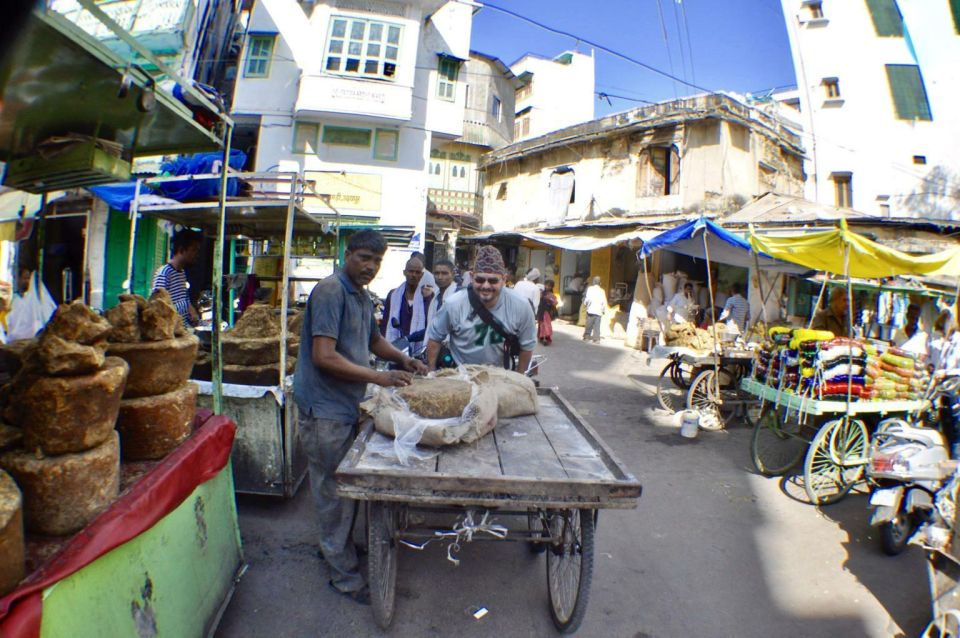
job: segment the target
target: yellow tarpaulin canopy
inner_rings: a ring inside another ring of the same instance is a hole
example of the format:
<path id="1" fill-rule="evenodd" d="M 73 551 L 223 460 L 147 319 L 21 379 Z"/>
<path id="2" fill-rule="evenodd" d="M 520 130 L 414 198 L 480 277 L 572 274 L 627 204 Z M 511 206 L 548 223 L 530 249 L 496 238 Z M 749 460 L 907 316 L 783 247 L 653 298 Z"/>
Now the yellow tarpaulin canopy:
<path id="1" fill-rule="evenodd" d="M 841 221 L 839 228 L 829 230 L 784 236 L 758 235 L 751 226 L 749 241 L 754 250 L 776 258 L 828 273 L 858 278 L 883 278 L 901 275 L 937 275 L 960 276 L 960 246 L 937 253 L 924 255 L 913 255 L 883 246 L 863 236 L 850 231 L 845 222 Z M 849 255 L 849 270 L 845 267 Z"/>

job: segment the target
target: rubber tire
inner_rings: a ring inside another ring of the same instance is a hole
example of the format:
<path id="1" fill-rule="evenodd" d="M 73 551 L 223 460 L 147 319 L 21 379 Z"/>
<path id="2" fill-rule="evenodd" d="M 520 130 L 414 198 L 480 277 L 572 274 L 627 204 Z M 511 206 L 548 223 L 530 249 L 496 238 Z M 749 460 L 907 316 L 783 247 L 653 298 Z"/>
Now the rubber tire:
<path id="1" fill-rule="evenodd" d="M 713 383 L 713 376 L 715 372 L 712 368 L 702 371 L 694 378 L 687 395 L 686 407 L 691 410 L 700 411 L 695 402 L 702 403 L 709 400 L 713 393 L 712 387 Z M 729 407 L 725 409 L 720 407 L 717 411 L 719 427 L 715 428 L 700 428 L 708 431 L 714 431 L 723 429 L 727 427 L 737 413 L 736 407 Z M 722 396 L 724 389 L 721 387 L 720 391 Z"/>
<path id="2" fill-rule="evenodd" d="M 811 476 L 816 462 L 828 455 L 823 451 L 829 444 L 832 429 L 839 427 L 846 421 L 858 430 L 862 448 L 859 453 L 865 458 L 869 448 L 869 435 L 864 424 L 859 419 L 846 419 L 841 417 L 829 421 L 820 427 L 818 432 L 809 446 L 804 462 L 804 487 L 811 505 L 827 505 L 838 501 L 844 497 L 861 478 L 866 466 L 862 464 L 858 467 L 852 466 L 842 471 L 836 492 L 823 496 L 815 491 L 812 486 Z"/>
<path id="3" fill-rule="evenodd" d="M 801 445 L 794 437 L 798 436 L 801 426 L 794 420 L 789 428 L 784 427 L 780 411 L 773 404 L 767 404 L 754 426 L 750 447 L 751 459 L 758 472 L 768 477 L 781 476 L 797 465 L 803 458 L 808 445 L 805 440 Z M 785 461 L 768 458 L 763 459 L 761 440 L 779 445 L 778 451 L 782 450 L 786 451 L 788 445 L 797 447 L 796 453 Z M 776 423 L 770 423 L 772 418 Z"/>
<path id="4" fill-rule="evenodd" d="M 539 538 L 543 537 L 542 529 L 541 519 L 538 512 L 528 512 L 527 519 L 528 530 Z M 529 542 L 527 545 L 530 555 L 537 556 L 544 554 L 547 547 L 547 543 L 541 542 Z"/>
<path id="5" fill-rule="evenodd" d="M 897 516 L 894 520 L 883 524 L 879 526 L 881 547 L 884 553 L 890 556 L 895 556 L 900 554 L 906 549 L 908 541 L 915 529 L 914 521 L 902 508 L 898 511 Z"/>
<path id="6" fill-rule="evenodd" d="M 664 367 L 659 376 L 656 392 L 656 396 L 658 403 L 662 409 L 671 414 L 673 414 L 684 407 L 684 391 L 675 383 L 673 369 L 678 364 L 671 362 Z"/>
<path id="7" fill-rule="evenodd" d="M 373 616 L 378 626 L 385 631 L 391 625 L 395 610 L 395 599 L 398 556 L 398 545 L 393 535 L 396 525 L 396 511 L 394 507 L 375 501 L 368 504 L 368 578 Z"/>
<path id="8" fill-rule="evenodd" d="M 552 563 L 556 560 L 553 546 L 548 547 L 546 565 L 547 585 L 551 617 L 555 626 L 559 633 L 568 634 L 576 632 L 583 620 L 587 608 L 594 564 L 595 519 L 595 512 L 591 510 L 577 510 L 580 526 L 580 553 L 581 557 L 580 568 L 576 599 L 568 619 L 558 618 L 554 605 L 554 594 L 550 576 Z"/>

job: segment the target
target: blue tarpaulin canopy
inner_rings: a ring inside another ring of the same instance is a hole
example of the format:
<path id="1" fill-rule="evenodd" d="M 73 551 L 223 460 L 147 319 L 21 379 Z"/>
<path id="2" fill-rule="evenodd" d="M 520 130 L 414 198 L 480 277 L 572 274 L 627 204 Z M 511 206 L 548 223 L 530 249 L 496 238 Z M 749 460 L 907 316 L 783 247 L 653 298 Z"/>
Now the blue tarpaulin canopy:
<path id="1" fill-rule="evenodd" d="M 785 273 L 800 274 L 810 272 L 809 268 L 775 259 L 761 253 L 755 254 L 747 241 L 739 236 L 730 232 L 708 219 L 701 217 L 666 231 L 645 242 L 637 254 L 639 259 L 644 259 L 656 251 L 662 249 L 698 258 L 705 259 L 708 249 L 710 261 L 748 268 L 758 266 L 762 269 Z M 704 243 L 704 233 L 706 237 L 706 250 Z"/>

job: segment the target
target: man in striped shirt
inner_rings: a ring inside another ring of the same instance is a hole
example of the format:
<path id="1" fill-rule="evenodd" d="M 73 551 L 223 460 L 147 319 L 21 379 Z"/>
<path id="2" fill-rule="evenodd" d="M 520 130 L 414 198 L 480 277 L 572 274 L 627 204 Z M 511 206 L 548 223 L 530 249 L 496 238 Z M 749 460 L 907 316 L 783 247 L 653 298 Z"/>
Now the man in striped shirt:
<path id="1" fill-rule="evenodd" d="M 154 278 L 152 291 L 162 288 L 167 290 L 177 311 L 180 315 L 186 326 L 194 326 L 199 324 L 200 318 L 189 297 L 188 285 L 185 272 L 185 268 L 194 266 L 199 261 L 201 244 L 201 236 L 196 232 L 189 230 L 183 230 L 174 235 L 172 241 L 172 257 L 165 265 L 158 270 Z"/>
<path id="2" fill-rule="evenodd" d="M 738 283 L 733 283 L 730 287 L 729 295 L 718 321 L 722 322 L 728 319 L 732 319 L 742 334 L 746 331 L 747 316 L 749 307 L 747 301 L 742 295 L 742 286 Z"/>

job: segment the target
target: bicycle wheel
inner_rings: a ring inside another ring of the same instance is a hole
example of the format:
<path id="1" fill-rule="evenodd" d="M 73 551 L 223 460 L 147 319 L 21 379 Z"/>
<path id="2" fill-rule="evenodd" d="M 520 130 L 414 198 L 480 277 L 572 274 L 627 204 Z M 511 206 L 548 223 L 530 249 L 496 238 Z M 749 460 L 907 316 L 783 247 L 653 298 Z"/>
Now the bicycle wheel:
<path id="1" fill-rule="evenodd" d="M 398 546 L 395 539 L 397 524 L 397 514 L 395 506 L 379 502 L 370 502 L 368 508 L 368 579 L 373 615 L 378 626 L 382 629 L 388 629 L 392 621 L 395 609 L 395 596 L 398 556 Z"/>
<path id="2" fill-rule="evenodd" d="M 674 382 L 674 368 L 680 366 L 675 361 L 671 361 L 661 372 L 658 380 L 656 393 L 657 401 L 661 408 L 672 414 L 683 408 L 685 391 Z"/>
<path id="3" fill-rule="evenodd" d="M 719 395 L 714 382 L 715 370 L 709 369 L 701 372 L 694 379 L 687 396 L 687 408 L 705 414 L 713 414 L 717 419 L 701 419 L 701 428 L 708 430 L 716 430 L 723 429 L 733 418 L 737 414 L 735 405 L 723 405 L 722 400 L 724 392 L 722 388 Z"/>
<path id="4" fill-rule="evenodd" d="M 678 388 L 689 389 L 694 373 L 694 368 L 687 364 L 682 363 L 679 359 L 673 359 L 674 366 L 671 371 L 671 377 Z"/>
<path id="5" fill-rule="evenodd" d="M 860 420 L 842 417 L 830 421 L 823 425 L 811 443 L 804 462 L 804 487 L 810 502 L 815 505 L 826 505 L 837 501 L 846 495 L 863 474 L 867 458 L 868 434 L 866 427 Z"/>
<path id="6" fill-rule="evenodd" d="M 798 419 L 783 423 L 782 412 L 773 405 L 766 405 L 754 428 L 751 443 L 751 458 L 756 469 L 765 476 L 779 476 L 785 474 L 802 459 L 809 442 L 800 437 L 801 427 Z"/>
<path id="7" fill-rule="evenodd" d="M 590 510 L 571 510 L 562 513 L 553 511 L 550 515 L 550 528 L 553 541 L 547 552 L 547 581 L 551 616 L 557 630 L 564 635 L 577 631 L 585 615 L 591 586 L 594 556 L 595 513 Z"/>

